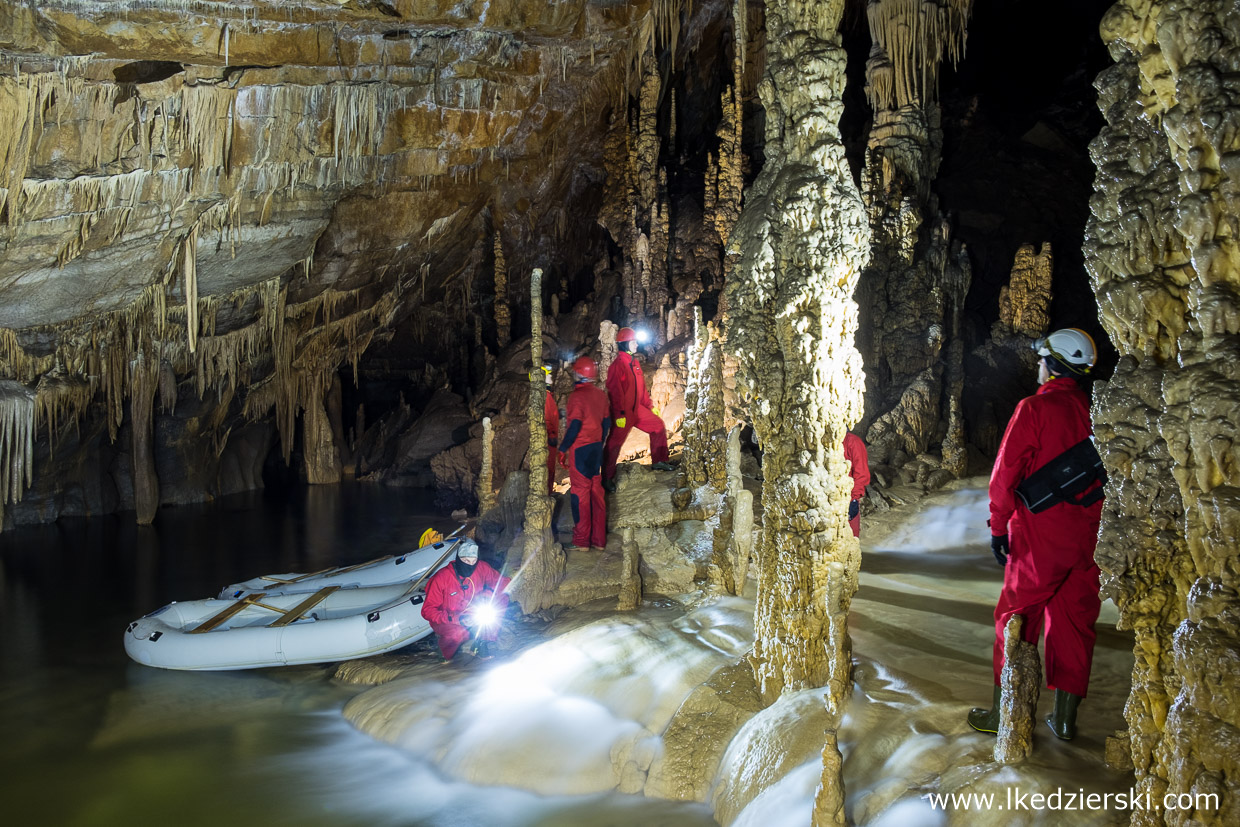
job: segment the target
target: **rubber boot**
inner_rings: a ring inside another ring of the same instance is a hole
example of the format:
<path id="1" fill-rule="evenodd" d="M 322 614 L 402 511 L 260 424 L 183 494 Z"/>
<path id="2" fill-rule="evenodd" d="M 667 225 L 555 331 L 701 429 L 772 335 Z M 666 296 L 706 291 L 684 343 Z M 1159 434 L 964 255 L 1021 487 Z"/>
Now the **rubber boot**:
<path id="1" fill-rule="evenodd" d="M 975 730 L 990 734 L 997 734 L 1000 720 L 1000 709 L 1001 687 L 995 685 L 993 695 L 993 700 L 991 709 L 973 708 L 968 715 L 968 723 Z"/>
<path id="2" fill-rule="evenodd" d="M 1056 737 L 1062 740 L 1072 740 L 1076 734 L 1076 719 L 1077 709 L 1083 697 L 1061 690 L 1055 689 L 1053 711 L 1045 718 L 1046 722 Z"/>

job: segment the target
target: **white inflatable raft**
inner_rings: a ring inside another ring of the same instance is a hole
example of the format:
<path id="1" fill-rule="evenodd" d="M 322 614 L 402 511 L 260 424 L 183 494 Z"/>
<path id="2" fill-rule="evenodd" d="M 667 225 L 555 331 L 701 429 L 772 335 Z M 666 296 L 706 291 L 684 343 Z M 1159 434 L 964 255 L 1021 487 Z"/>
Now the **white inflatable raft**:
<path id="1" fill-rule="evenodd" d="M 334 568 L 308 574 L 290 573 L 266 575 L 224 587 L 217 596 L 222 599 L 240 598 L 260 592 L 269 595 L 313 592 L 329 586 L 344 588 L 365 587 L 403 583 L 407 584 L 437 568 L 449 559 L 457 541 L 449 539 L 397 556 L 390 556 L 351 566 Z"/>
<path id="2" fill-rule="evenodd" d="M 125 652 L 135 661 L 148 666 L 184 670 L 229 670 L 347 660 L 383 653 L 405 646 L 431 633 L 430 625 L 420 615 L 424 592 L 407 583 L 394 585 L 344 588 L 331 583 L 311 593 L 266 594 L 261 592 L 234 599 L 209 599 L 171 603 L 130 624 L 124 635 Z"/>

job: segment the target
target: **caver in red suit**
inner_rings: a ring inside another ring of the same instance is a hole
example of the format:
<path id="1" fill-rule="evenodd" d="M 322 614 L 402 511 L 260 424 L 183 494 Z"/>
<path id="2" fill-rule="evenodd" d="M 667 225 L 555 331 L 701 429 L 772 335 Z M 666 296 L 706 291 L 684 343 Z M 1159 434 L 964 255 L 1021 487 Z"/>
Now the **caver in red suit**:
<path id="1" fill-rule="evenodd" d="M 597 377 L 597 366 L 589 357 L 580 357 L 573 365 L 576 383 L 566 402 L 566 432 L 559 449 L 560 460 L 569 470 L 571 507 L 574 520 L 573 545 L 579 548 L 593 547 L 602 548 L 606 546 L 606 506 L 601 474 L 604 442 L 610 426 L 608 395 L 592 383 Z"/>
<path id="2" fill-rule="evenodd" d="M 860 530 L 859 501 L 866 493 L 866 486 L 870 483 L 871 477 L 868 467 L 868 453 L 865 445 L 861 438 L 848 430 L 843 439 L 843 449 L 846 460 L 850 463 L 850 475 L 853 481 L 849 511 L 849 524 L 855 537 L 859 537 Z"/>
<path id="3" fill-rule="evenodd" d="M 547 461 L 548 479 L 548 493 L 552 491 L 555 479 L 555 468 L 559 426 L 559 410 L 549 389 L 546 394 L 544 415 L 547 438 L 548 457 Z"/>
<path id="4" fill-rule="evenodd" d="M 624 328 L 617 335 L 617 342 L 621 349 L 608 371 L 606 382 L 607 392 L 610 401 L 613 426 L 605 446 L 603 469 L 604 480 L 609 482 L 614 479 L 619 455 L 631 429 L 635 427 L 650 435 L 651 464 L 667 463 L 669 456 L 667 435 L 664 421 L 652 410 L 653 404 L 648 392 L 640 365 L 633 357 L 629 349 L 636 347 L 636 334 L 629 328 Z"/>
<path id="5" fill-rule="evenodd" d="M 993 660 L 996 686 L 1003 666 L 1003 633 L 1007 622 L 1014 613 L 1025 616 L 1023 639 L 1036 645 L 1044 625 L 1046 632 L 1045 656 L 1047 685 L 1084 698 L 1088 685 L 1095 638 L 1094 625 L 1100 610 L 1099 569 L 1093 560 L 1103 502 L 1082 507 L 1065 501 L 1032 515 L 1015 494 L 1016 487 L 1036 470 L 1092 434 L 1087 397 L 1073 378 L 1055 377 L 1043 384 L 1035 395 L 1019 403 L 1005 433 L 992 474 L 989 491 L 992 536 L 1008 535 L 1010 548 L 1003 586 L 995 612 L 996 632 Z"/>
<path id="6" fill-rule="evenodd" d="M 438 644 L 445 659 L 451 659 L 473 633 L 474 619 L 471 609 L 485 602 L 491 602 L 500 616 L 510 601 L 505 591 L 511 579 L 501 575 L 487 563 L 479 560 L 477 544 L 471 540 L 462 540 L 454 561 L 434 574 L 427 583 L 421 613 L 437 636 Z M 499 623 L 492 626 L 478 629 L 479 642 L 493 642 L 498 639 Z"/>

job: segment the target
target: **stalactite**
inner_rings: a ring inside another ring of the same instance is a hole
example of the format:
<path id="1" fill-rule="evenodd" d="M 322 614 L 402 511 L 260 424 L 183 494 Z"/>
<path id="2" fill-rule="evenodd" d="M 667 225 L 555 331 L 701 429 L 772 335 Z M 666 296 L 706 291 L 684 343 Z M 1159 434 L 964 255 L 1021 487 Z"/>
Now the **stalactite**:
<path id="1" fill-rule="evenodd" d="M 500 350 L 506 349 L 511 340 L 511 311 L 507 299 L 508 285 L 506 264 L 504 256 L 501 235 L 497 228 L 494 238 L 494 279 L 495 301 L 495 319 L 498 345 Z"/>
<path id="2" fill-rule="evenodd" d="M 529 493 L 525 508 L 524 543 L 520 569 L 511 587 L 524 612 L 530 613 L 552 605 L 555 590 L 564 576 L 566 560 L 562 547 L 554 542 L 551 529 L 553 500 L 548 494 L 546 468 L 547 450 L 544 414 L 546 389 L 542 371 L 536 368 L 542 364 L 542 270 L 533 269 L 530 280 L 531 314 L 531 365 L 536 367 L 529 372 L 528 426 L 529 430 Z"/>
<path id="3" fill-rule="evenodd" d="M 967 33 L 966 24 L 971 12 L 972 0 L 870 0 L 867 9 L 872 43 L 885 54 L 890 66 L 891 79 L 878 81 L 872 75 L 867 90 L 874 109 L 896 109 L 904 106 L 924 104 L 936 96 L 939 65 L 945 57 L 956 63 L 963 55 Z"/>
<path id="4" fill-rule="evenodd" d="M 184 242 L 183 253 L 183 265 L 184 291 L 186 311 L 187 338 L 189 351 L 193 353 L 197 347 L 198 329 L 198 294 L 196 264 L 197 248 L 197 224 L 191 229 Z"/>
<path id="5" fill-rule="evenodd" d="M 160 502 L 160 486 L 155 464 L 154 427 L 153 406 L 158 383 L 159 360 L 151 356 L 151 346 L 149 342 L 138 350 L 129 366 L 128 386 L 131 417 L 131 469 L 136 520 L 139 525 L 149 525 L 153 521 Z"/>
<path id="6" fill-rule="evenodd" d="M 0 531 L 3 527 L 3 505 L 20 501 L 24 489 L 31 485 L 33 477 L 33 449 L 35 430 L 35 392 L 23 384 L 10 380 L 0 380 Z"/>

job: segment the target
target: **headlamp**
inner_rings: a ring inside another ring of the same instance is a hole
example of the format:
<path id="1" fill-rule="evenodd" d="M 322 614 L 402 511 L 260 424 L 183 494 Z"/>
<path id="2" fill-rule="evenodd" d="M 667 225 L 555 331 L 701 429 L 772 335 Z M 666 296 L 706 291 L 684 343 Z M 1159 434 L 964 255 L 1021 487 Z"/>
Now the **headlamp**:
<path id="1" fill-rule="evenodd" d="M 492 627 L 496 625 L 499 619 L 499 612 L 491 601 L 487 601 L 472 608 L 471 612 L 475 620 L 478 627 L 484 629 Z"/>

